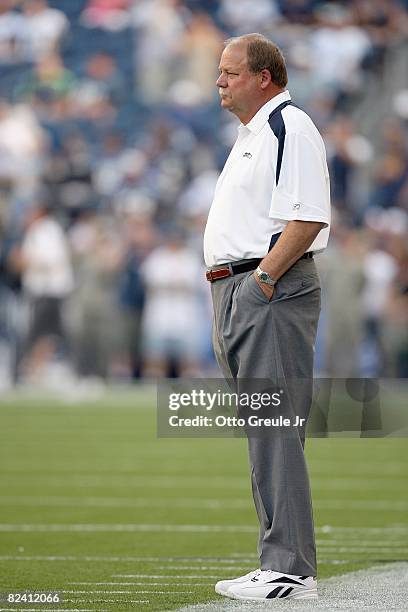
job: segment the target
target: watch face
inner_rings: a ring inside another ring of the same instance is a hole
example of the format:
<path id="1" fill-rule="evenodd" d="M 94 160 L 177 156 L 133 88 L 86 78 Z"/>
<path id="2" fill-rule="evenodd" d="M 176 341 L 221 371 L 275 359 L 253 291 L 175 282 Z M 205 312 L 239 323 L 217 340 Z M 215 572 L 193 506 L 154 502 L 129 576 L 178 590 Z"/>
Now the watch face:
<path id="1" fill-rule="evenodd" d="M 268 274 L 264 272 L 263 271 L 260 275 L 260 279 L 262 282 L 266 282 L 268 279 Z"/>

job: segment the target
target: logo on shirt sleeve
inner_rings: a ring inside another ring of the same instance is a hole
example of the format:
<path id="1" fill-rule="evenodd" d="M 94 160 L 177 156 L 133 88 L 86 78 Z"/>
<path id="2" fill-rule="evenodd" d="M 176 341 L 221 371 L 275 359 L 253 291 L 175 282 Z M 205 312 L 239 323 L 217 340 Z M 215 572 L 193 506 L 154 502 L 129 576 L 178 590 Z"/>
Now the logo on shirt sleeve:
<path id="1" fill-rule="evenodd" d="M 251 159 L 252 158 L 252 154 L 249 152 L 245 152 L 243 155 L 244 159 L 245 158 Z"/>
<path id="2" fill-rule="evenodd" d="M 300 203 L 295 203 L 292 208 L 294 210 L 299 210 L 300 208 Z"/>

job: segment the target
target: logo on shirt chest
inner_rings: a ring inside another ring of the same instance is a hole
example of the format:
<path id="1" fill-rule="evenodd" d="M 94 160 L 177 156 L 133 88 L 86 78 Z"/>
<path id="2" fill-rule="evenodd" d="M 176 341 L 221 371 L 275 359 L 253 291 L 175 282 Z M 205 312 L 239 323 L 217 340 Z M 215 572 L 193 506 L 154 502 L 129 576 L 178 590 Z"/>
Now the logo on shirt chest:
<path id="1" fill-rule="evenodd" d="M 252 154 L 249 152 L 244 152 L 243 155 L 244 159 L 245 158 L 251 159 L 252 158 Z"/>

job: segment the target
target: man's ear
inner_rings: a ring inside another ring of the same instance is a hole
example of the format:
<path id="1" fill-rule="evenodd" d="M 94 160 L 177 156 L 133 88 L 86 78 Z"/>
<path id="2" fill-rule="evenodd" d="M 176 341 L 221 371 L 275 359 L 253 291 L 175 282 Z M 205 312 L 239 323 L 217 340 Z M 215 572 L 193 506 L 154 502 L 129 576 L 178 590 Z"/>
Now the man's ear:
<path id="1" fill-rule="evenodd" d="M 266 89 L 268 87 L 272 80 L 271 77 L 271 75 L 268 69 L 263 69 L 260 74 L 261 76 L 261 87 L 262 89 Z"/>

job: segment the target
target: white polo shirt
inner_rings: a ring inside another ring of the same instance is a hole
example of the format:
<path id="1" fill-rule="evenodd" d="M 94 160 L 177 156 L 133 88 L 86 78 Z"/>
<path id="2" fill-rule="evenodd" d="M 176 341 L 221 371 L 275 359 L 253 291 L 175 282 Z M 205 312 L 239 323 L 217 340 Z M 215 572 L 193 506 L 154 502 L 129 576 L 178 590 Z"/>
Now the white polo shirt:
<path id="1" fill-rule="evenodd" d="M 207 267 L 243 259 L 264 257 L 268 251 L 272 235 L 283 231 L 289 220 L 298 220 L 322 222 L 326 224 L 308 250 L 315 252 L 323 250 L 327 245 L 330 222 L 330 195 L 329 178 L 324 143 L 317 129 L 308 115 L 290 103 L 290 93 L 285 91 L 268 101 L 256 114 L 247 125 L 239 124 L 238 136 L 217 183 L 204 235 L 204 256 Z"/>

